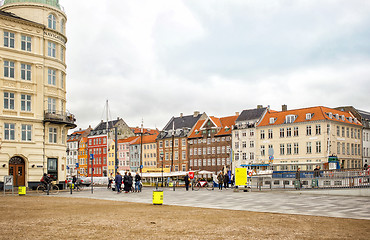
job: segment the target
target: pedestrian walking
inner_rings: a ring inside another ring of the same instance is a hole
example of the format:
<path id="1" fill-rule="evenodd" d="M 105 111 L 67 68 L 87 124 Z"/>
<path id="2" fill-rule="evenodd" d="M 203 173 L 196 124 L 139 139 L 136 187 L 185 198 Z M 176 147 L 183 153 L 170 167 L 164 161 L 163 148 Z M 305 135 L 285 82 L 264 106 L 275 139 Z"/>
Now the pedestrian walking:
<path id="1" fill-rule="evenodd" d="M 120 173 L 118 171 L 115 177 L 115 181 L 117 192 L 117 194 L 121 192 L 122 177 Z"/>
<path id="2" fill-rule="evenodd" d="M 135 176 L 135 192 L 140 192 L 141 190 L 140 181 L 141 183 L 141 177 L 138 172 L 137 172 Z"/>
<path id="3" fill-rule="evenodd" d="M 217 178 L 218 182 L 219 191 L 220 190 L 222 190 L 223 180 L 224 176 L 223 178 L 223 174 L 224 173 L 220 172 Z"/>
<path id="4" fill-rule="evenodd" d="M 189 188 L 190 179 L 188 174 L 188 172 L 184 178 L 186 190 L 187 192 Z"/>
<path id="5" fill-rule="evenodd" d="M 298 168 L 295 174 L 296 184 L 295 188 L 298 190 L 300 190 L 301 186 L 300 177 L 300 168 Z"/>

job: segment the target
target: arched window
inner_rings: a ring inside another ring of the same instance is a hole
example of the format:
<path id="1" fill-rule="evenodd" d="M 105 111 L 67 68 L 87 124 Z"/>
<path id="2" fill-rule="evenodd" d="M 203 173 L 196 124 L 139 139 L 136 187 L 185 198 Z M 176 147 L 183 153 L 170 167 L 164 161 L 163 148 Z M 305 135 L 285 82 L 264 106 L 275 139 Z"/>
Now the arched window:
<path id="1" fill-rule="evenodd" d="M 56 19 L 54 15 L 52 14 L 51 13 L 48 17 L 48 27 L 52 29 L 56 30 Z"/>
<path id="2" fill-rule="evenodd" d="M 61 27 L 60 31 L 63 35 L 65 32 L 64 30 L 65 26 L 65 22 L 63 18 L 61 21 Z"/>

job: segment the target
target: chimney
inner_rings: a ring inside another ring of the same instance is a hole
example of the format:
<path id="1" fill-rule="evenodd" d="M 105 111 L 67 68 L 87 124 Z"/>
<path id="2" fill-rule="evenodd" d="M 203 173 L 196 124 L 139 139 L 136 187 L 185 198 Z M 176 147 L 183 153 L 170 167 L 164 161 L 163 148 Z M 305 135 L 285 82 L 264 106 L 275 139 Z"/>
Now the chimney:
<path id="1" fill-rule="evenodd" d="M 180 118 L 184 117 L 183 116 L 183 113 L 180 113 Z"/>
<path id="2" fill-rule="evenodd" d="M 263 105 L 257 105 L 257 109 L 259 109 L 263 108 Z"/>
<path id="3" fill-rule="evenodd" d="M 80 131 L 83 129 L 79 128 L 79 132 Z"/>
<path id="4" fill-rule="evenodd" d="M 194 111 L 193 117 L 197 117 L 200 113 L 199 111 Z"/>
<path id="5" fill-rule="evenodd" d="M 282 105 L 282 111 L 287 111 L 287 105 L 283 104 L 285 105 Z"/>
<path id="6" fill-rule="evenodd" d="M 239 116 L 239 112 L 235 112 L 235 115 L 238 116 Z"/>

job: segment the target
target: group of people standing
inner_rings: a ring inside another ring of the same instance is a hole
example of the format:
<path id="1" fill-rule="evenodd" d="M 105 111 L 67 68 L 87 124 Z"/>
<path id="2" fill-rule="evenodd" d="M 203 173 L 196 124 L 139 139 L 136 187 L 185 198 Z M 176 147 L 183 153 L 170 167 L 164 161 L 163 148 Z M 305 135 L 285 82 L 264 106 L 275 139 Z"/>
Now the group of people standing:
<path id="1" fill-rule="evenodd" d="M 231 174 L 231 179 L 227 173 L 225 174 L 222 173 L 224 172 L 220 172 L 217 177 L 219 190 L 222 190 L 222 187 L 226 188 L 224 189 L 228 188 L 229 184 L 230 181 L 232 187 L 234 184 L 234 176 L 235 175 Z"/>
<path id="2" fill-rule="evenodd" d="M 122 176 L 118 171 L 117 173 L 114 180 L 115 180 L 116 190 L 118 195 L 121 191 L 121 187 L 123 183 L 123 191 L 126 193 L 133 191 L 138 192 L 141 191 L 141 186 L 140 184 L 141 180 L 141 176 L 137 173 L 136 172 L 135 179 L 135 189 L 133 190 L 133 180 L 134 180 L 131 174 L 131 172 L 125 172 L 124 176 L 122 178 Z M 110 188 L 113 181 L 112 173 L 108 180 L 108 188 Z"/>

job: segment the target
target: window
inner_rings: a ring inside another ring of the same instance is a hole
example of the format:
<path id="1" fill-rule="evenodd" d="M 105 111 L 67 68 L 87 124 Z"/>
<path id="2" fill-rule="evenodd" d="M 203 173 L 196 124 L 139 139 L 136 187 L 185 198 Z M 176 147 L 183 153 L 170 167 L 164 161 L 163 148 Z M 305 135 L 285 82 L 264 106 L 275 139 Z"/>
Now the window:
<path id="1" fill-rule="evenodd" d="M 265 137 L 265 131 L 263 130 L 262 129 L 260 135 L 261 139 L 264 139 Z"/>
<path id="2" fill-rule="evenodd" d="M 14 48 L 15 46 L 15 34 L 10 32 L 5 32 L 4 30 L 4 47 Z"/>
<path id="3" fill-rule="evenodd" d="M 347 126 L 346 131 L 346 135 L 348 139 L 349 137 L 349 128 Z"/>
<path id="4" fill-rule="evenodd" d="M 263 145 L 261 145 L 261 156 L 265 156 L 265 146 Z"/>
<path id="5" fill-rule="evenodd" d="M 182 151 L 182 160 L 186 160 L 186 151 Z"/>
<path id="6" fill-rule="evenodd" d="M 48 56 L 50 57 L 54 57 L 55 59 L 56 55 L 56 44 L 52 42 L 49 41 L 48 44 Z"/>
<path id="7" fill-rule="evenodd" d="M 280 144 L 280 155 L 284 155 L 285 153 L 285 145 L 284 144 Z"/>
<path id="8" fill-rule="evenodd" d="M 306 126 L 306 134 L 307 136 L 311 136 L 312 132 L 311 130 L 311 126 L 309 125 L 310 126 Z"/>
<path id="9" fill-rule="evenodd" d="M 275 122 L 275 117 L 274 119 L 273 117 L 269 119 L 269 124 L 274 124 Z"/>
<path id="10" fill-rule="evenodd" d="M 14 110 L 14 93 L 4 92 L 4 109 Z"/>
<path id="11" fill-rule="evenodd" d="M 25 111 L 30 112 L 31 110 L 31 95 L 21 94 L 21 111 Z"/>
<path id="12" fill-rule="evenodd" d="M 321 141 L 317 141 L 316 144 L 316 153 L 321 153 Z"/>
<path id="13" fill-rule="evenodd" d="M 52 98 L 48 98 L 48 112 L 51 113 L 56 113 L 56 99 Z"/>
<path id="14" fill-rule="evenodd" d="M 294 143 L 294 154 L 299 154 L 299 150 L 298 143 Z"/>
<path id="15" fill-rule="evenodd" d="M 342 153 L 344 156 L 345 152 L 345 143 L 342 143 Z"/>
<path id="16" fill-rule="evenodd" d="M 52 14 L 51 13 L 48 17 L 48 27 L 52 29 L 56 30 L 56 19 L 54 15 Z"/>
<path id="17" fill-rule="evenodd" d="M 54 85 L 55 87 L 56 83 L 56 70 L 52 69 L 49 68 L 48 71 L 48 84 L 50 85 Z"/>
<path id="18" fill-rule="evenodd" d="M 242 153 L 242 160 L 247 160 L 247 154 L 246 153 Z"/>
<path id="19" fill-rule="evenodd" d="M 286 133 L 287 137 L 291 137 L 291 127 L 288 127 L 287 130 L 287 135 Z"/>
<path id="20" fill-rule="evenodd" d="M 342 127 L 342 137 L 345 137 L 345 127 Z"/>
<path id="21" fill-rule="evenodd" d="M 290 115 L 286 116 L 286 120 L 285 123 L 293 123 L 295 121 L 296 117 L 295 115 Z"/>
<path id="22" fill-rule="evenodd" d="M 294 136 L 298 136 L 298 127 L 294 127 Z"/>
<path id="23" fill-rule="evenodd" d="M 64 31 L 65 27 L 65 21 L 63 18 L 61 21 L 60 31 L 63 35 L 65 33 L 65 29 Z"/>
<path id="24" fill-rule="evenodd" d="M 53 127 L 49 128 L 49 143 L 57 143 L 57 129 L 55 128 L 51 128 Z"/>
<path id="25" fill-rule="evenodd" d="M 15 124 L 7 123 L 5 123 L 4 126 L 4 136 L 5 140 L 15 140 Z"/>
<path id="26" fill-rule="evenodd" d="M 31 141 L 32 139 L 32 125 L 28 125 L 22 124 L 21 128 L 22 140 L 23 141 Z"/>
<path id="27" fill-rule="evenodd" d="M 321 125 L 317 124 L 319 125 L 316 125 L 316 135 L 320 135 L 321 133 Z"/>
<path id="28" fill-rule="evenodd" d="M 287 155 L 291 155 L 292 151 L 291 150 L 291 145 L 289 142 L 287 145 Z"/>
<path id="29" fill-rule="evenodd" d="M 250 152 L 250 160 L 254 160 L 254 153 L 252 152 Z"/>
<path id="30" fill-rule="evenodd" d="M 280 128 L 280 138 L 283 138 L 285 134 L 285 129 L 284 128 Z"/>
<path id="31" fill-rule="evenodd" d="M 272 129 L 268 129 L 268 138 L 271 139 L 273 138 L 273 130 Z"/>
<path id="32" fill-rule="evenodd" d="M 254 130 L 252 128 L 250 131 L 250 135 L 251 137 L 254 136 Z"/>
<path id="33" fill-rule="evenodd" d="M 312 152 L 312 146 L 311 142 L 307 142 L 306 144 L 307 148 L 307 154 L 311 154 Z"/>
<path id="34" fill-rule="evenodd" d="M 254 141 L 250 141 L 250 148 L 254 148 L 255 144 L 254 145 Z"/>
<path id="35" fill-rule="evenodd" d="M 21 78 L 22 80 L 26 80 L 30 81 L 31 79 L 31 65 L 27 64 L 21 64 Z"/>
<path id="36" fill-rule="evenodd" d="M 64 51 L 65 53 L 64 47 L 61 46 L 60 57 L 60 59 L 63 63 L 64 61 Z"/>
<path id="37" fill-rule="evenodd" d="M 16 76 L 14 74 L 15 70 L 15 63 L 11 61 L 4 61 L 4 77 L 13 78 Z"/>
<path id="38" fill-rule="evenodd" d="M 312 118 L 312 114 L 311 113 L 307 113 L 306 116 L 306 120 L 310 120 Z"/>
<path id="39" fill-rule="evenodd" d="M 338 126 L 336 127 L 337 131 L 337 136 L 340 136 L 340 127 Z"/>
<path id="40" fill-rule="evenodd" d="M 27 51 L 31 52 L 31 42 L 32 38 L 29 36 L 22 35 L 21 38 L 21 50 Z"/>

